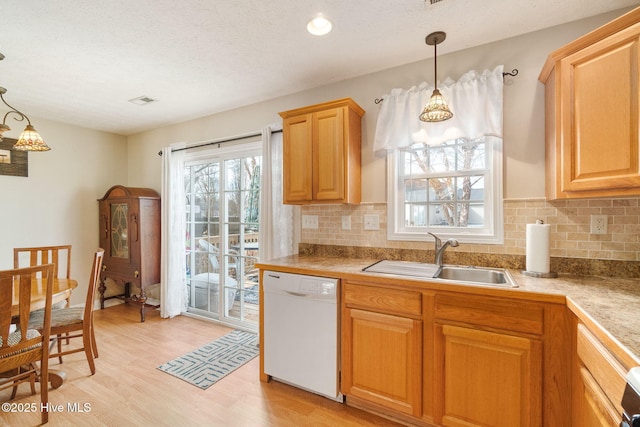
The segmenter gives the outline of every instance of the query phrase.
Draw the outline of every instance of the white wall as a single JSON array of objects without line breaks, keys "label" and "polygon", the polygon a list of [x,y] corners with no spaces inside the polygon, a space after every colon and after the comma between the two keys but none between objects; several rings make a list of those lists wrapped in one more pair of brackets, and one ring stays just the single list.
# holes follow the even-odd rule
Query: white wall
[{"label": "white wall", "polygon": [[[161,148],[177,141],[202,141],[240,134],[261,129],[264,125],[281,121],[277,112],[340,98],[351,97],[367,111],[363,119],[362,164],[362,202],[386,202],[385,160],[373,156],[372,147],[379,107],[373,101],[396,87],[407,88],[433,78],[433,63],[430,59],[381,71],[319,88],[277,98],[261,103],[128,137],[130,185],[160,189],[160,159],[157,153]],[[580,36],[623,14],[626,9],[592,18],[449,54],[438,57],[438,75],[442,78],[448,76],[456,79],[471,69],[481,70],[503,64],[507,72],[516,67],[520,72],[516,78],[507,77],[504,94],[505,198],[531,198],[544,196],[544,86],[536,79],[549,53]],[[449,38],[455,37],[455,31],[447,29]],[[430,54],[429,47],[425,45],[425,55]]]},{"label": "white wall", "polygon": [[[98,200],[113,184],[127,184],[127,157],[125,137],[30,117],[31,121],[52,151],[28,154],[29,177],[0,176],[1,197],[0,204],[0,269],[13,268],[13,247],[21,247],[72,244],[71,274],[79,283],[78,291],[73,293],[72,304],[84,302],[92,260],[92,254],[98,246]],[[13,130],[4,137],[17,138],[22,128],[19,123],[11,124]]]}]

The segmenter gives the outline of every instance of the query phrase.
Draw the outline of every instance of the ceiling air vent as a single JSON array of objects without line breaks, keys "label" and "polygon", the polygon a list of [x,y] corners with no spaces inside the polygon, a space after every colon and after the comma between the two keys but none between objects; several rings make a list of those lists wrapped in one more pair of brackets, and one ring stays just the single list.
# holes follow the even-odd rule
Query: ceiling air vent
[{"label": "ceiling air vent", "polygon": [[155,99],[151,98],[147,96],[142,96],[132,99],[128,101],[130,102],[137,105],[146,105],[158,101]]}]

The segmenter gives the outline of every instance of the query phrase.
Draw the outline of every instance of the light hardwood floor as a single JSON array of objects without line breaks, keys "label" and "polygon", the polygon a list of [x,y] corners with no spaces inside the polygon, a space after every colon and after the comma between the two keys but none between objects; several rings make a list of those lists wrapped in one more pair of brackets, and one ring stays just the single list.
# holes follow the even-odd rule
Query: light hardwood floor
[{"label": "light hardwood floor", "polygon": [[[364,412],[278,382],[263,383],[259,381],[259,358],[254,359],[205,391],[156,369],[159,365],[201,346],[229,332],[230,328],[183,316],[170,319],[161,319],[157,311],[148,309],[145,323],[139,323],[139,311],[135,305],[122,304],[95,311],[95,322],[99,356],[96,362],[96,374],[91,377],[88,365],[82,353],[66,356],[61,366],[52,358],[51,368],[67,372],[67,383],[49,393],[50,404],[63,407],[62,412],[50,412],[48,426],[308,426],[396,426],[397,424]],[[0,410],[0,426],[32,426],[40,424],[40,413],[9,413]],[[20,385],[17,398],[13,402],[27,404],[39,402],[38,396],[29,396],[29,386]],[[70,412],[67,405],[76,405],[82,408],[86,404],[87,412]],[[0,401],[4,402],[9,398],[10,389],[0,393]]]}]

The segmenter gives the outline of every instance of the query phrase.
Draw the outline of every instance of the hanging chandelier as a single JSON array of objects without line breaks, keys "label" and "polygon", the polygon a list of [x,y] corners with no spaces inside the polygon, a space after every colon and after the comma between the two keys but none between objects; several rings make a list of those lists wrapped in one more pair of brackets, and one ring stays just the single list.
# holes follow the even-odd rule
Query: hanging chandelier
[{"label": "hanging chandelier", "polygon": [[425,41],[427,45],[434,45],[434,90],[428,102],[419,117],[420,120],[426,122],[438,122],[447,120],[453,117],[453,114],[450,110],[445,99],[437,88],[437,45],[445,40],[446,36],[446,32],[438,31],[430,34],[426,37]]},{"label": "hanging chandelier", "polygon": [[[0,99],[10,110],[4,115],[2,123],[0,125],[0,143],[2,140],[2,134],[12,129],[6,124],[8,116],[12,114],[16,115],[15,120],[20,121],[27,120],[27,125],[14,146],[12,148],[13,150],[28,151],[46,151],[50,150],[50,147],[46,145],[42,138],[31,124],[30,120],[26,115],[10,105],[4,98],[4,94],[8,91],[4,87],[0,87]],[[4,55],[0,52],[0,60],[4,60]]]}]

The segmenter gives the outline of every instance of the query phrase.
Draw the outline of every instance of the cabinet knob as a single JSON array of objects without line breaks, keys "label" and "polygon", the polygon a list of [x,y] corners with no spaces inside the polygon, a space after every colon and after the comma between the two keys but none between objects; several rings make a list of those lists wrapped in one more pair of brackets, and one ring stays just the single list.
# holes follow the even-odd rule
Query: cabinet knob
[{"label": "cabinet knob", "polygon": [[107,265],[103,264],[102,267],[102,271],[106,271],[107,267]]},{"label": "cabinet knob", "polygon": [[139,271],[135,271],[134,273],[134,277],[137,278],[139,277]]}]

